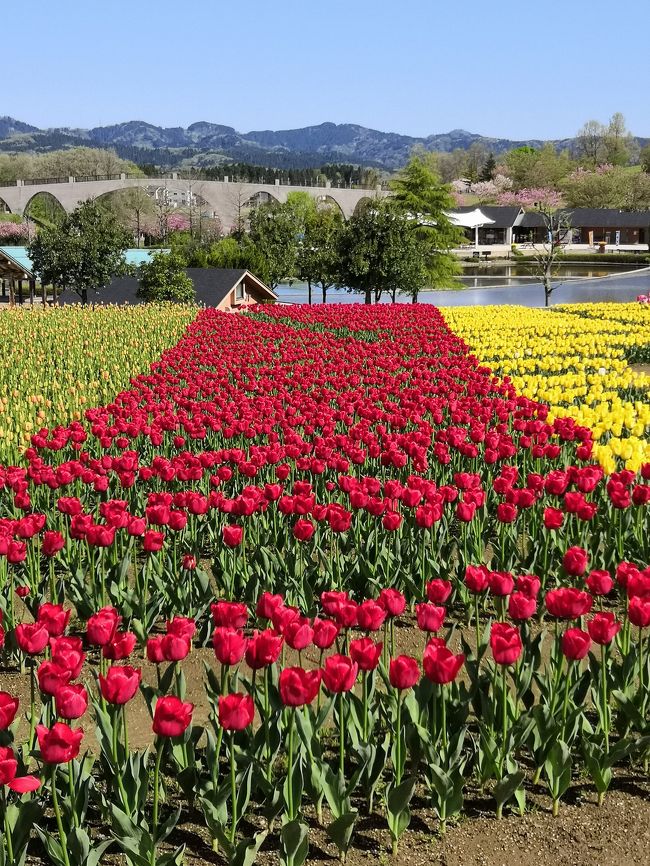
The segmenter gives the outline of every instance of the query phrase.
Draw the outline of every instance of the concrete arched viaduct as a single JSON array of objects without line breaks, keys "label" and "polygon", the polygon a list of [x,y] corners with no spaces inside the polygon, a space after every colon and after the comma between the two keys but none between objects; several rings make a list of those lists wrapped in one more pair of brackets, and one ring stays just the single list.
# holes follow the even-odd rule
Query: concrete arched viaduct
[{"label": "concrete arched viaduct", "polygon": [[[240,183],[233,181],[208,181],[192,180],[191,185],[192,194],[203,199],[220,220],[226,232],[236,223],[238,212],[244,204],[259,193],[266,193],[281,203],[285,202],[290,192],[306,192],[317,200],[331,199],[338,205],[347,220],[351,217],[360,200],[374,194],[383,196],[388,194],[380,189],[373,192],[366,189],[348,189],[329,186],[319,187],[309,187],[269,184]],[[0,187],[0,197],[14,214],[22,215],[29,201],[38,193],[48,193],[59,202],[66,212],[70,212],[83,201],[113,192],[136,187],[148,188],[155,187],[187,195],[191,183],[176,176],[169,178],[130,178],[123,175],[109,180],[88,180],[80,181],[70,178],[67,182],[33,183],[18,181],[13,185]]]}]

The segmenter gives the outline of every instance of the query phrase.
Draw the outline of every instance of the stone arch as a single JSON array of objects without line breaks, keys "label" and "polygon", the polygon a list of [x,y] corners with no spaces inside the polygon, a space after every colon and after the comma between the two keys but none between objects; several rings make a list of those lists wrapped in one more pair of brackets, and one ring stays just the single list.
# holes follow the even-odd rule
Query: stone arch
[{"label": "stone arch", "polygon": [[[23,216],[32,220],[38,224],[44,224],[49,222],[53,222],[64,217],[67,211],[62,202],[53,193],[43,190],[37,190],[30,197],[25,204],[23,208]],[[36,215],[30,212],[33,204],[37,199],[41,199],[46,203],[45,215]],[[53,219],[49,219],[47,212],[48,208],[53,215]]]},{"label": "stone arch", "polygon": [[248,198],[243,205],[244,208],[254,208],[264,204],[269,204],[271,203],[280,204],[280,199],[267,190],[258,190],[250,196]]},{"label": "stone arch", "polygon": [[342,206],[334,196],[326,193],[319,193],[314,196],[317,207],[329,208],[334,207],[339,211],[341,215],[345,218],[345,213]]},{"label": "stone arch", "polygon": [[362,196],[357,202],[354,208],[353,214],[357,214],[360,210],[367,206],[367,204],[373,202],[373,197],[369,196]]},{"label": "stone arch", "polygon": [[12,213],[11,207],[9,205],[1,195],[0,197],[0,213]]}]

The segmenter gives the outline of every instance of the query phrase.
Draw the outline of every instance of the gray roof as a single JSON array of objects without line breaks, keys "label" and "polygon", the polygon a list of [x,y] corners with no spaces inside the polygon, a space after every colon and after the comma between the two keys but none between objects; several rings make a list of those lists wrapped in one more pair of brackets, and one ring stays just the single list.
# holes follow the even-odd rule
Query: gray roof
[{"label": "gray roof", "polygon": [[[228,294],[247,273],[271,293],[270,289],[256,277],[244,269],[194,268],[189,268],[185,271],[194,284],[196,295],[196,303],[215,308],[225,299]],[[136,277],[122,277],[113,279],[109,285],[98,292],[88,292],[88,303],[115,304],[139,304],[145,302],[137,294],[139,283]],[[60,304],[80,303],[80,299],[76,292],[67,289],[60,296],[58,300]]]},{"label": "gray roof", "polygon": [[494,228],[509,228],[514,226],[521,211],[520,206],[493,206],[480,204],[480,205],[465,206],[453,209],[453,213],[468,213],[474,211],[478,207],[488,217],[495,222],[484,227],[489,229]]},{"label": "gray roof", "polygon": [[[650,224],[650,211],[627,211],[616,209],[600,208],[573,208],[565,211],[573,228],[648,228]],[[536,211],[527,211],[521,219],[520,226],[524,228],[545,227],[544,217]]]}]

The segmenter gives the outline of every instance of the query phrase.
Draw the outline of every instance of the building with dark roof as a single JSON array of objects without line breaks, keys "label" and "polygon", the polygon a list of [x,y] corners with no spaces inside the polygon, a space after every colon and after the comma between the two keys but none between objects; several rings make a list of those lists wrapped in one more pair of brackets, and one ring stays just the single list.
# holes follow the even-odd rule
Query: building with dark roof
[{"label": "building with dark roof", "polygon": [[[602,244],[613,246],[645,247],[650,241],[650,211],[626,211],[617,209],[597,208],[575,208],[566,210],[571,228],[567,242],[573,245],[582,245],[595,246]],[[546,229],[542,215],[534,211],[525,213],[514,231],[514,243],[528,242],[539,243],[545,241]]]},{"label": "building with dark roof", "polygon": [[[214,307],[223,311],[234,311],[253,304],[264,303],[274,303],[278,296],[262,281],[249,271],[244,269],[188,268],[185,272],[194,284],[197,303],[209,307]],[[96,304],[138,304],[146,302],[138,296],[139,280],[134,277],[114,278],[109,285],[94,293],[88,292],[88,302]],[[77,293],[68,289],[58,297],[59,304],[81,303]]]}]

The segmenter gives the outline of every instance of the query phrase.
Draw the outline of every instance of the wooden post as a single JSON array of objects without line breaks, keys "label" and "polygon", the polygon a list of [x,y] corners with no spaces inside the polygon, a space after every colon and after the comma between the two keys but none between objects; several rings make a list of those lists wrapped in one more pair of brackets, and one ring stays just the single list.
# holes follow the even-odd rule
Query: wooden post
[{"label": "wooden post", "polygon": [[47,305],[47,291],[44,282],[41,282],[42,302],[44,309]]},{"label": "wooden post", "polygon": [[18,290],[19,304],[22,306],[24,302],[23,293],[23,282],[22,278],[18,280]]},{"label": "wooden post", "polygon": [[15,307],[15,285],[14,278],[12,275],[9,282],[9,303],[10,307]]}]

